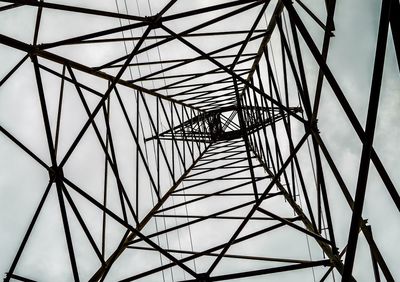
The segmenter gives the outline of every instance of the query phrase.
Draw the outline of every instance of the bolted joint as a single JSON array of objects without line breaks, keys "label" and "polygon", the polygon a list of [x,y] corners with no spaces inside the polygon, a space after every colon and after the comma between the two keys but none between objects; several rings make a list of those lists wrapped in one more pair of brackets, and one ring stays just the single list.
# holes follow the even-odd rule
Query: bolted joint
[{"label": "bolted joint", "polygon": [[303,111],[304,110],[300,107],[296,107],[292,108],[293,112],[296,113],[302,113]]},{"label": "bolted joint", "polygon": [[63,172],[62,168],[51,166],[48,172],[49,173],[49,177],[50,181],[55,182],[58,180],[62,180],[64,175],[63,176]]},{"label": "bolted joint", "polygon": [[309,124],[309,128],[311,132],[320,133],[320,131],[318,127],[318,119],[314,118],[316,119],[312,119]]},{"label": "bolted joint", "polygon": [[221,120],[220,113],[216,113],[212,115],[211,114],[208,118],[207,116],[207,122],[209,126],[209,133],[211,137],[212,140],[215,141],[220,140],[224,132],[223,132]]},{"label": "bolted joint", "polygon": [[342,259],[341,258],[338,253],[334,253],[334,254],[330,259],[329,257],[329,262],[331,266],[339,265],[343,263]]},{"label": "bolted joint", "polygon": [[207,273],[201,273],[199,274],[198,275],[198,279],[197,277],[196,281],[203,282],[207,282],[211,281],[210,278],[209,274]]},{"label": "bolted joint", "polygon": [[33,45],[29,45],[30,47],[28,52],[27,52],[32,63],[34,63],[35,58],[37,61],[37,55],[36,57],[37,52],[39,49],[38,47]]},{"label": "bolted joint", "polygon": [[339,255],[339,248],[337,247],[332,247],[332,252],[335,257],[336,257],[339,262],[341,262],[341,259]]},{"label": "bolted joint", "polygon": [[159,28],[161,25],[162,21],[162,17],[158,15],[153,15],[155,16],[147,16],[146,19],[149,23],[149,27],[151,27],[153,29]]}]

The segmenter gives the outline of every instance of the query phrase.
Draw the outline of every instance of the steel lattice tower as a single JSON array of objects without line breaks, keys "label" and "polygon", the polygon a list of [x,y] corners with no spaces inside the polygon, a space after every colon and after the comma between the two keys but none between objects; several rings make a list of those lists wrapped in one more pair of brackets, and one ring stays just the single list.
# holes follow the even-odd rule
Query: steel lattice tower
[{"label": "steel lattice tower", "polygon": [[[381,193],[385,193],[396,212],[400,211],[400,196],[373,144],[388,38],[392,38],[398,64],[400,68],[400,6],[398,0],[382,0],[370,90],[370,95],[364,95],[368,105],[365,128],[361,124],[327,61],[335,30],[335,0],[322,1],[314,6],[295,0],[176,1],[128,2],[80,4],[27,0],[1,1],[0,16],[28,10],[33,17],[29,42],[11,34],[0,34],[1,47],[14,51],[19,60],[0,78],[1,96],[14,90],[19,107],[11,110],[29,118],[20,131],[20,123],[0,119],[1,142],[23,154],[38,176],[30,180],[34,210],[26,208],[31,217],[22,234],[13,234],[18,244],[13,257],[2,257],[10,263],[5,281],[33,281],[45,279],[84,281],[215,281],[243,279],[243,281],[352,281],[357,279],[356,266],[369,267],[370,281],[394,281],[394,274],[373,236],[371,227],[363,215],[369,172],[373,167],[382,182]],[[335,98],[343,117],[357,137],[360,148],[358,174],[353,176],[355,187],[349,187],[342,166],[338,165],[326,139],[318,121],[323,119],[322,99],[329,95]],[[346,228],[339,228],[342,219],[335,217],[345,207]],[[357,257],[361,239],[369,257]],[[336,237],[345,232],[346,243]],[[2,164],[7,170],[7,159],[1,159]],[[57,18],[64,16],[70,20],[63,22]],[[57,239],[61,247],[51,247]]]}]

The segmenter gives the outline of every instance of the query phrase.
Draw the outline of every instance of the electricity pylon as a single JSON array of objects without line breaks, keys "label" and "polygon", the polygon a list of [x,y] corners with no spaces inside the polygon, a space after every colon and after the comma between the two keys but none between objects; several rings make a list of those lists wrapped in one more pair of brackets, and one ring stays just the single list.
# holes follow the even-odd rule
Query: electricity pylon
[{"label": "electricity pylon", "polygon": [[[358,237],[363,236],[370,252],[374,279],[395,280],[372,234],[371,227],[362,216],[370,163],[374,166],[393,202],[400,212],[400,196],[373,146],[375,128],[388,34],[391,30],[398,61],[400,46],[399,0],[383,0],[381,10],[366,127],[362,126],[327,63],[328,51],[334,31],[335,0],[326,0],[318,14],[299,0],[265,1],[248,0],[207,3],[176,1],[128,4],[117,1],[110,7],[96,8],[26,0],[9,2],[0,7],[0,13],[12,13],[24,9],[35,10],[33,41],[26,42],[8,34],[0,34],[0,43],[21,55],[20,59],[2,79],[0,85],[6,94],[13,81],[34,80],[34,90],[22,83],[19,90],[36,97],[33,107],[37,107],[42,131],[33,133],[46,144],[46,151],[33,147],[30,137],[20,133],[19,124],[0,121],[1,137],[32,159],[46,174],[46,184],[33,183],[34,191],[25,191],[41,195],[24,235],[16,234],[15,239],[20,242],[7,272],[5,281],[61,280],[120,281],[219,281],[243,278],[249,280],[327,281],[335,278],[355,282],[354,266],[357,262]],[[362,145],[356,191],[353,197],[319,128],[320,102],[329,86]],[[332,211],[342,207],[332,195],[334,189],[343,195],[352,221],[346,230],[347,242],[337,241],[337,222]],[[52,26],[52,19],[80,15],[81,22],[70,21],[66,26]],[[313,59],[317,68],[314,88],[306,64]],[[320,48],[313,39],[314,32],[323,38]],[[314,25],[307,29],[304,19]],[[104,26],[99,26],[97,19],[104,20]],[[147,8],[148,16],[141,16]],[[57,239],[62,247],[55,247]]]}]

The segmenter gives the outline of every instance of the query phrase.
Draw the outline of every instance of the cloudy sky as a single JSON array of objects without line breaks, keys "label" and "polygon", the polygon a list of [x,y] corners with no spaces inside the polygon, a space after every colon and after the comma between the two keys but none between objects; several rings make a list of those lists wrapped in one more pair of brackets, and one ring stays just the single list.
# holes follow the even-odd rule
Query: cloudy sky
[{"label": "cloudy sky", "polygon": [[[381,1],[358,1],[338,1],[335,13],[335,29],[328,58],[328,64],[363,128],[366,120],[378,28]],[[136,159],[141,172],[139,206],[141,219],[154,205],[155,195],[152,191],[150,178],[146,176],[144,162],[148,163],[152,174],[164,193],[173,184],[166,163],[161,161],[161,176],[157,178],[156,154],[153,150],[155,143],[142,140],[155,134],[150,119],[159,119],[160,131],[168,128],[167,118],[175,118],[175,125],[179,123],[177,113],[170,115],[171,103],[164,101],[167,114],[156,116],[157,102],[155,97],[145,94],[149,112],[145,109],[143,101],[139,102],[140,120],[136,118],[138,98],[131,88],[121,86],[119,90],[144,154],[142,159],[136,152],[136,146],[116,98],[110,100],[110,122],[112,126],[121,179],[132,197],[132,203],[137,204],[134,196]],[[30,221],[48,183],[48,172],[4,135],[0,133],[0,273],[8,271]],[[0,124],[48,165],[51,166],[33,65],[29,57],[14,74],[0,88]],[[14,273],[41,281],[73,281],[55,187],[50,192],[37,223]],[[361,143],[328,84],[324,81],[318,120],[319,130],[350,192],[354,198],[361,152]],[[397,143],[400,138],[399,122],[400,118],[400,78],[392,37],[389,33],[374,147],[397,188],[400,184]],[[371,165],[363,216],[372,227],[374,237],[394,277],[400,277],[397,240],[400,236],[400,227],[397,210],[373,165]],[[104,155],[94,130],[90,127],[64,167],[66,177],[101,203],[104,183]],[[134,23],[129,20],[44,9],[37,43],[48,43]],[[281,232],[269,233],[246,244],[229,249],[234,254],[240,254],[315,260],[324,259],[318,245],[300,233],[285,227]],[[240,222],[217,221],[184,229],[171,235],[155,237],[154,242],[164,248],[187,250],[202,250],[228,240]],[[98,67],[109,61],[124,56],[134,48],[136,41],[58,46],[47,51],[91,67]],[[87,114],[73,85],[65,82],[63,110],[58,156],[60,161],[87,120]],[[37,12],[37,7],[22,6],[0,12],[0,33],[32,45]],[[341,251],[347,243],[351,212],[325,160],[323,160],[337,244]],[[108,277],[110,282],[168,263],[168,259],[159,256],[158,252],[143,250],[128,250],[118,261]],[[57,3],[94,9],[143,16],[153,15],[162,9],[168,1],[88,1],[83,4],[79,1],[52,1]],[[81,279],[88,280],[99,267],[99,262],[70,208],[67,208]],[[132,63],[198,57],[198,53],[175,40],[161,47],[144,52],[133,59]],[[102,212],[70,189],[71,194],[97,244],[101,246]],[[60,78],[41,69],[51,128],[55,131],[60,93]],[[196,32],[230,31],[249,29],[261,8],[260,6]],[[373,274],[368,247],[364,238],[360,236],[354,273],[358,281],[372,281]],[[167,22],[165,26],[177,33],[237,9],[233,8]],[[231,36],[188,38],[197,48],[209,52],[243,39],[245,34]],[[233,259],[223,259],[214,275],[278,266],[279,264],[261,262],[247,263]],[[0,80],[27,54],[0,43]],[[300,41],[312,101],[318,73],[318,67],[304,42]],[[326,269],[317,267],[314,272],[308,269],[288,274],[270,276],[271,280],[292,281],[314,281],[314,276],[321,277]],[[189,1],[179,0],[167,11],[166,16],[230,1]],[[106,252],[108,256],[116,248],[126,229],[114,221],[108,220]],[[191,206],[190,214],[199,214],[205,210],[210,213],[250,199],[242,199],[224,203],[217,199]],[[77,81],[105,94],[109,83],[105,80],[76,70]],[[191,277],[178,267],[143,279],[143,281],[180,281]],[[322,46],[323,30],[295,3],[296,8],[318,47]],[[150,67],[131,67],[121,76],[125,80],[134,79],[170,66],[157,64]],[[169,75],[202,72],[215,68],[213,64],[204,60],[164,74]],[[122,218],[115,178],[109,177],[109,208]],[[298,154],[307,184],[313,185],[312,167],[305,146]],[[276,73],[282,72],[279,38],[275,29],[268,52],[274,52]],[[153,220],[142,230],[146,235],[184,221]],[[294,216],[288,205],[282,198],[270,201],[267,207],[283,216]],[[323,1],[303,0],[324,23],[326,16]],[[170,164],[174,164],[177,176],[182,173],[183,168],[177,156],[172,162],[171,141],[163,141]],[[206,271],[214,257],[189,262],[187,266],[201,272]],[[159,89],[167,83],[165,79],[135,82],[139,86],[149,89]],[[265,29],[278,1],[271,1],[257,29]],[[94,110],[100,98],[84,89],[83,93],[90,111]],[[299,106],[294,79],[290,76],[291,106]],[[105,119],[102,110],[95,119],[102,137],[106,132]],[[62,74],[62,65],[40,58],[39,63]],[[204,194],[228,185],[221,181],[211,185],[202,185]],[[123,37],[137,37],[143,35],[146,27],[124,32]],[[300,141],[304,129],[294,121],[294,142]],[[257,53],[261,38],[250,43],[244,53]],[[264,227],[259,222],[253,222],[242,233],[249,233]],[[174,95],[181,90],[172,89],[157,91],[163,95]],[[165,203],[166,207],[177,204],[182,198],[174,197]],[[102,70],[111,75],[116,75],[119,67]],[[251,192],[251,185],[244,185],[240,192]],[[166,35],[165,31],[157,30],[149,36]],[[257,184],[258,189],[265,189],[268,180]],[[185,214],[188,210],[176,208],[175,214]],[[265,281],[265,275],[248,281]],[[121,32],[104,38],[122,37]],[[240,65],[237,69],[251,66],[251,62]],[[189,155],[189,150],[179,143],[179,147]],[[256,169],[257,176],[262,176],[265,171]],[[247,214],[250,210],[245,208],[237,214]],[[282,77],[278,75],[278,85],[283,86]],[[196,158],[205,146],[195,150]],[[220,59],[220,63],[227,64],[231,59]],[[156,40],[148,40],[144,46],[153,44]],[[203,82],[212,79],[207,76],[197,82]],[[183,106],[177,105],[177,112],[183,111]],[[263,61],[259,67],[267,68]],[[131,270],[133,261],[137,269]],[[284,135],[282,125],[278,130]],[[142,242],[138,246],[149,247]],[[249,177],[248,170],[242,175]],[[283,153],[288,156],[288,148]],[[179,259],[186,256],[175,255]],[[219,164],[228,164],[222,160]]]}]

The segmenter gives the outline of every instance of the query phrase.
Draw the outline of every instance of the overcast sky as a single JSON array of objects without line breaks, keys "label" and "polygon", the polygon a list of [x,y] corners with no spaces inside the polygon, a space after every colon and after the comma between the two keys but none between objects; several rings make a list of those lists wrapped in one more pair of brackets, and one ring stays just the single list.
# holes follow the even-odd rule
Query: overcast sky
[{"label": "overcast sky", "polygon": [[[365,127],[380,11],[380,1],[355,0],[351,1],[338,1],[335,14],[335,29],[328,57],[328,64],[340,85],[361,124]],[[7,272],[48,182],[48,172],[14,144],[4,135],[0,133],[0,273]],[[50,166],[50,160],[32,63],[29,58],[0,89],[0,124]],[[71,281],[72,277],[56,192],[52,189],[15,273],[42,281]],[[400,78],[392,38],[389,32],[385,65],[374,146],[396,187],[400,185],[397,143],[400,139]],[[329,86],[324,80],[318,124],[321,134],[351,193],[354,197],[361,151],[361,144]],[[375,239],[394,277],[400,277],[397,240],[400,236],[399,215],[373,165],[371,165],[363,216],[371,225]],[[44,9],[38,43],[46,43],[120,26],[118,19]],[[104,157],[93,130],[90,129],[67,163],[64,173],[101,202]],[[266,249],[269,256],[284,256],[309,259],[306,238],[287,228],[243,247],[232,248],[232,253],[248,252],[254,255],[263,255]],[[92,67],[125,55],[126,50],[132,50],[133,44],[120,42],[98,45],[70,45],[48,50]],[[136,152],[127,125],[119,122],[124,118],[115,98],[110,110],[116,114],[110,119],[115,129],[117,153],[124,183],[129,187],[134,187],[135,179],[130,175],[135,166]],[[66,82],[63,121],[60,137],[59,156],[63,156],[85,122],[87,117],[73,86]],[[0,12],[0,33],[30,44],[33,37],[37,8],[24,6]],[[347,243],[351,215],[350,210],[328,166],[324,161],[333,220],[338,247],[342,249]],[[99,266],[98,262],[76,220],[69,209],[75,247],[82,280],[87,280]],[[160,258],[157,252],[131,251],[130,255],[122,256],[108,278],[112,281],[131,275],[131,260],[139,270],[159,266]],[[205,234],[218,241],[220,233],[231,235],[237,225],[202,225],[192,230],[195,249],[201,250],[214,245],[203,238]],[[196,53],[181,44],[176,43],[138,56],[138,61],[195,57]],[[52,129],[55,129],[60,82],[58,78],[41,70]],[[354,272],[358,281],[372,281],[372,268],[365,239],[360,236]],[[101,212],[71,192],[97,242],[101,242]],[[24,57],[25,53],[0,44],[0,80]],[[59,3],[115,12],[127,12],[124,1],[88,1],[83,4],[78,1],[53,1]],[[148,16],[159,11],[168,1],[139,1],[128,1],[129,14]],[[237,30],[250,27],[259,8],[219,24],[215,30]],[[311,54],[301,40],[310,93],[314,93],[318,69]],[[221,12],[165,24],[171,29],[178,32],[220,15]],[[215,1],[190,1],[178,0],[166,15],[215,4]],[[324,33],[299,6],[295,6],[320,49]],[[77,73],[78,80],[103,93],[107,90],[107,81],[82,73]],[[107,251],[115,249],[125,230],[110,220]],[[149,192],[149,180],[145,176],[140,181],[145,188],[140,200],[143,215],[151,208],[154,195]],[[136,101],[130,89],[121,87],[120,92],[135,126]],[[235,41],[235,36],[219,42],[192,39],[196,46],[208,52]],[[162,273],[167,281],[190,278],[175,266],[174,272],[160,273],[145,281],[160,281]],[[323,1],[303,0],[324,23],[326,16]],[[176,248],[190,249],[188,230],[180,234],[182,241],[172,236],[169,243]],[[312,184],[312,172],[306,149],[300,155],[308,182]],[[216,273],[227,273],[237,270],[235,260],[223,260]],[[277,200],[270,205],[283,215],[290,216],[290,209],[284,201]],[[152,70],[132,68],[124,73],[123,79],[157,70],[155,65]],[[152,131],[148,117],[143,113],[141,133],[150,138]],[[152,144],[148,143],[148,161],[154,174],[156,170]],[[323,258],[317,244],[311,242],[310,250],[313,260]],[[291,274],[271,275],[271,281],[293,281]],[[298,271],[302,281],[314,281],[311,270]],[[163,164],[162,188],[166,189],[172,184]],[[92,111],[100,99],[85,92],[89,106]],[[184,70],[190,72],[210,68],[212,64],[203,63]],[[224,204],[210,202],[208,207],[194,207],[192,212],[219,207]],[[63,66],[43,60],[39,62],[60,72]],[[153,117],[156,106],[154,97],[146,95]],[[242,263],[243,270],[262,268],[271,264],[249,265]],[[188,267],[207,267],[211,261],[204,259]],[[278,37],[274,35],[271,42],[273,51],[279,53]],[[105,133],[104,118],[96,118],[101,134]],[[277,1],[272,1],[265,15],[268,21]],[[132,34],[126,32],[124,36],[140,36],[145,29],[135,29]],[[118,205],[119,197],[110,195],[110,207]],[[151,89],[163,81],[157,81],[141,85]],[[145,232],[155,232],[155,222],[151,221]],[[164,236],[155,241],[165,248],[167,243]],[[281,71],[280,56],[276,55],[276,69]],[[161,128],[167,128],[166,119],[161,117]],[[261,227],[254,223],[245,233]],[[265,276],[261,276],[248,281],[265,281]],[[109,180],[110,189],[116,189],[115,181]],[[260,41],[248,48],[255,52]],[[266,28],[266,21],[261,21],[259,28]],[[242,191],[250,191],[251,185],[246,185]],[[109,74],[115,74],[118,69],[109,69]],[[222,183],[208,188],[221,188]],[[297,140],[300,136],[300,129],[295,133]],[[324,272],[316,270],[317,278]],[[121,210],[115,209],[116,214],[121,215]],[[158,221],[159,227],[166,223]],[[205,31],[214,31],[212,26]],[[295,238],[287,245],[289,238]],[[293,106],[298,106],[293,99]]]}]

